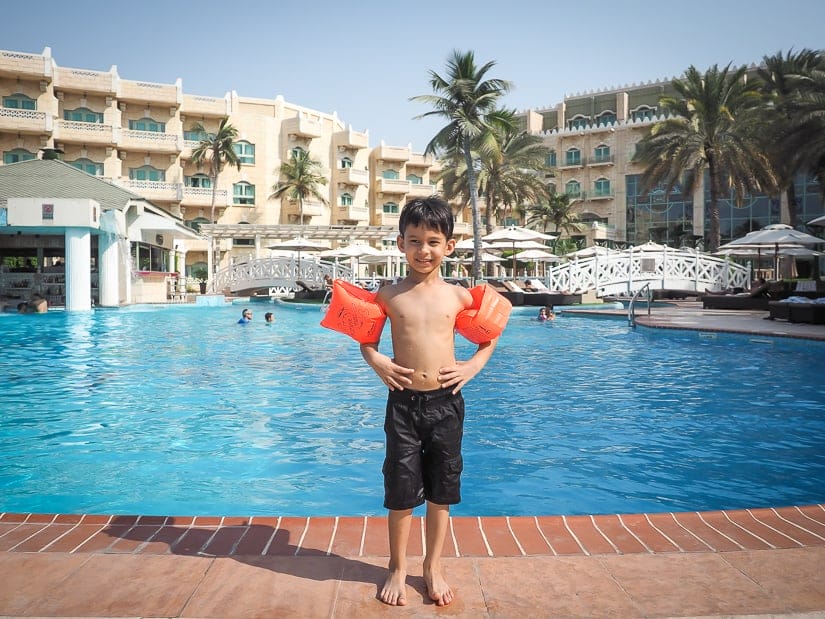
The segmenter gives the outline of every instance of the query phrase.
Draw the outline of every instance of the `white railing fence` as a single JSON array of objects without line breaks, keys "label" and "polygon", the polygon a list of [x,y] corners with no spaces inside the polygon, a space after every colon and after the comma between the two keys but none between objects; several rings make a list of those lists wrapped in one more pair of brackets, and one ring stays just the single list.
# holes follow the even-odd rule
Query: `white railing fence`
[{"label": "white railing fence", "polygon": [[210,290],[217,293],[228,291],[233,293],[263,288],[280,288],[293,290],[299,288],[295,281],[301,281],[310,284],[322,285],[326,275],[335,278],[351,279],[352,275],[351,269],[329,261],[317,261],[311,258],[301,258],[299,263],[298,258],[280,257],[257,259],[235,264],[230,267],[219,270],[211,283]]}]

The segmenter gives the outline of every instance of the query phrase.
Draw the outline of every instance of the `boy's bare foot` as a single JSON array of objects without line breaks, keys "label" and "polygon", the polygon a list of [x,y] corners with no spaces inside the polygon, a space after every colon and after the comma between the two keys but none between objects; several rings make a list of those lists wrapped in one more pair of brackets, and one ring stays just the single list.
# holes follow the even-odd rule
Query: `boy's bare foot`
[{"label": "boy's bare foot", "polygon": [[442,574],[440,568],[425,568],[423,576],[426,584],[429,596],[438,606],[445,606],[450,604],[453,600],[453,593]]},{"label": "boy's bare foot", "polygon": [[397,605],[402,606],[407,604],[406,589],[406,575],[405,571],[399,570],[390,570],[379,597],[381,601],[389,605]]}]

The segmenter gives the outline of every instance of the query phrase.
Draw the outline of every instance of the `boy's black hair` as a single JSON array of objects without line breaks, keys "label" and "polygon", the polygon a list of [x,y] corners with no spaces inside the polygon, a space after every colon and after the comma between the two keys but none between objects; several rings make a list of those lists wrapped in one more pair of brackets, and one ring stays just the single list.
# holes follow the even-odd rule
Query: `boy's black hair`
[{"label": "boy's black hair", "polygon": [[428,198],[411,200],[406,203],[401,212],[399,220],[399,232],[403,236],[407,225],[421,226],[443,233],[448,240],[453,237],[454,224],[453,213],[448,203],[439,196],[434,195]]}]

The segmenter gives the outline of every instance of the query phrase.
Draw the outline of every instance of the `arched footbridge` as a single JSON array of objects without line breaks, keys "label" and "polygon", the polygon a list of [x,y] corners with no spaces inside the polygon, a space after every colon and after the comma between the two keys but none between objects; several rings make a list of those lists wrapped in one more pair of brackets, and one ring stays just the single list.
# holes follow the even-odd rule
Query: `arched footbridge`
[{"label": "arched footbridge", "polygon": [[301,286],[296,282],[302,282],[307,285],[323,285],[325,276],[348,279],[352,277],[351,269],[333,262],[281,257],[255,259],[235,264],[216,273],[210,288],[212,292],[228,292],[234,294],[249,294],[257,290],[267,288],[279,288],[285,293]]},{"label": "arched footbridge", "polygon": [[654,251],[636,248],[583,258],[578,258],[548,269],[545,280],[548,288],[579,293],[593,291],[600,297],[614,295],[631,295],[646,285],[653,289],[661,289],[700,292],[727,289],[735,287],[747,288],[750,282],[750,268],[722,258],[687,249],[665,248]]}]

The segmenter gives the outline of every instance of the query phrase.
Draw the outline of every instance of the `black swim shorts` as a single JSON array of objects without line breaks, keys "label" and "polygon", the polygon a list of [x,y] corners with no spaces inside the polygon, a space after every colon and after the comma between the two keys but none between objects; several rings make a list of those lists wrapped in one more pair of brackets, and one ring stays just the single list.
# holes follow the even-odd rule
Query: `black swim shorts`
[{"label": "black swim shorts", "polygon": [[460,502],[460,477],[463,467],[461,452],[464,416],[464,401],[461,393],[451,394],[452,387],[430,391],[397,390],[389,392],[385,417],[386,453],[383,469],[385,492],[384,507],[391,510],[411,509],[428,501],[442,505],[452,505]]}]

